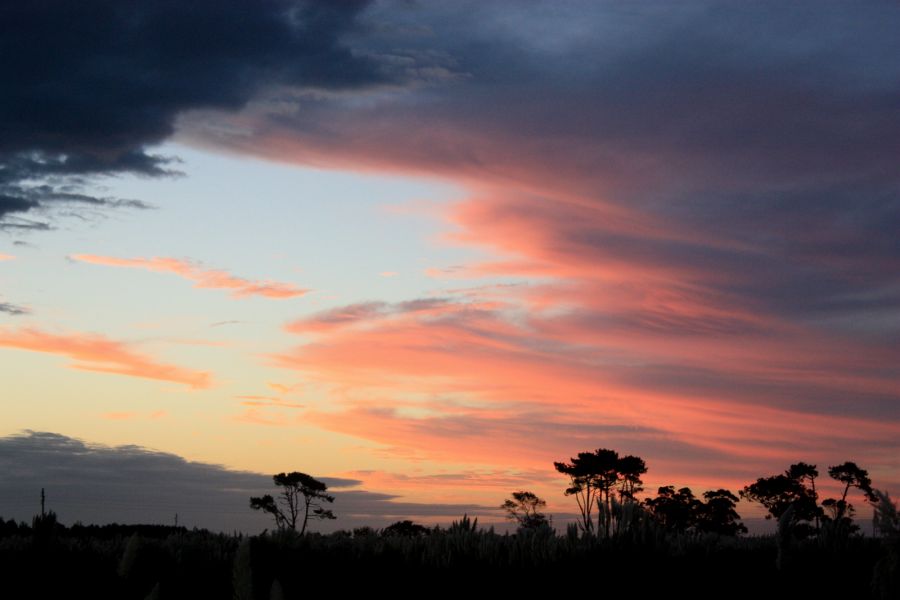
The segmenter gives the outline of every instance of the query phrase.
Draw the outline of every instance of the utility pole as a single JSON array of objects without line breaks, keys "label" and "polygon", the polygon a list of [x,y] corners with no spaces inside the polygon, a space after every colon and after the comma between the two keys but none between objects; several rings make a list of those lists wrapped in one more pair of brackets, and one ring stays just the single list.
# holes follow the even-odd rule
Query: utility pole
[{"label": "utility pole", "polygon": [[45,492],[43,487],[41,490],[41,512],[42,518],[46,517],[45,508]]}]

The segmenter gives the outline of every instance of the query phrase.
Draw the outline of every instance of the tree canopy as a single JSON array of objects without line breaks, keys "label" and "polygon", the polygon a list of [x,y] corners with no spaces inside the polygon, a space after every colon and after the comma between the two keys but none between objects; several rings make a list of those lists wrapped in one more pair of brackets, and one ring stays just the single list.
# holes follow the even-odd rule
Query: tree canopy
[{"label": "tree canopy", "polygon": [[317,519],[336,519],[332,511],[322,508],[322,502],[334,502],[334,497],[326,493],[327,485],[305,473],[295,471],[288,473],[279,473],[273,476],[274,484],[282,488],[278,503],[273,496],[267,494],[261,497],[250,497],[250,508],[272,514],[279,529],[289,529],[296,530],[298,520],[302,514],[301,535],[305,533],[308,521],[310,517]]},{"label": "tree canopy", "polygon": [[556,470],[570,477],[570,485],[566,490],[566,495],[575,495],[581,514],[580,528],[586,533],[594,533],[594,508],[597,508],[598,534],[601,529],[606,537],[610,535],[613,512],[614,492],[618,491],[620,502],[633,502],[635,494],[643,489],[641,475],[647,472],[647,466],[641,458],[629,455],[620,457],[617,451],[605,448],[600,448],[592,452],[581,452],[568,463],[562,462],[553,462]]},{"label": "tree canopy", "polygon": [[819,474],[815,464],[800,463],[792,464],[782,475],[760,478],[754,483],[744,487],[740,494],[743,498],[763,504],[770,513],[765,517],[779,519],[790,510],[789,523],[795,537],[806,537],[818,531],[823,520],[830,529],[838,527],[848,532],[858,530],[857,526],[851,523],[855,508],[847,500],[851,486],[859,489],[868,502],[877,502],[868,473],[852,461],[829,467],[828,472],[829,476],[845,485],[840,498],[827,498],[820,503],[815,481]]},{"label": "tree canopy", "polygon": [[540,510],[546,506],[546,501],[540,498],[533,493],[528,491],[518,491],[511,494],[512,498],[505,501],[500,507],[507,512],[507,518],[516,522],[520,529],[535,529],[550,525],[552,519],[543,514]]}]

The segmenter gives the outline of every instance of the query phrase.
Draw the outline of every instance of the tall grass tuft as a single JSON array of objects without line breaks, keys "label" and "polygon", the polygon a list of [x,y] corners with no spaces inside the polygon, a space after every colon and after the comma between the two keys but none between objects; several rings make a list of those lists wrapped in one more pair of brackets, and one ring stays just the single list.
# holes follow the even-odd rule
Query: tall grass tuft
[{"label": "tall grass tuft", "polygon": [[900,513],[897,506],[891,499],[888,493],[873,489],[873,495],[878,499],[874,504],[873,524],[875,531],[880,536],[886,553],[876,564],[873,571],[872,588],[874,596],[885,600],[900,598]]}]

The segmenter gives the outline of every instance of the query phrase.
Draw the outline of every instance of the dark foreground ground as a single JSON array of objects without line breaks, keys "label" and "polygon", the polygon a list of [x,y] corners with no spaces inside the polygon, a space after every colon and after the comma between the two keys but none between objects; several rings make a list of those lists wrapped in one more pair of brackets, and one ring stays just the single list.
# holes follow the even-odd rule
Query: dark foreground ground
[{"label": "dark foreground ground", "polygon": [[838,598],[842,599],[897,598],[897,555],[884,540],[852,536],[838,540],[778,541],[775,536],[739,538],[674,534],[648,530],[603,540],[579,538],[573,530],[562,537],[549,530],[502,536],[464,522],[416,536],[385,536],[374,530],[361,530],[324,535],[268,534],[246,537],[159,526],[56,527],[46,532],[0,524],[0,598],[169,599],[206,599],[269,600],[385,593],[394,596],[467,595],[507,597],[517,594],[534,598],[554,589],[553,598],[669,597],[685,594],[709,598]]}]

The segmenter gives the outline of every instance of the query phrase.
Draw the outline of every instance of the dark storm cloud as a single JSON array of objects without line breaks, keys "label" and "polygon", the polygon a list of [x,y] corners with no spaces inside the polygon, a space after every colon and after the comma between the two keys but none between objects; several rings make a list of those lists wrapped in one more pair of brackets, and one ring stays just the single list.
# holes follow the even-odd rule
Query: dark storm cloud
[{"label": "dark storm cloud", "polygon": [[[601,258],[692,273],[693,282],[712,285],[709,272],[730,276],[722,290],[758,310],[788,318],[826,318],[853,313],[861,319],[873,310],[898,310],[900,259],[900,74],[900,5],[889,3],[756,2],[744,4],[694,1],[645,3],[457,3],[438,5],[380,2],[366,12],[367,48],[451,64],[456,78],[401,90],[372,104],[339,97],[302,97],[295,113],[264,116],[256,122],[256,135],[232,140],[234,145],[264,153],[270,139],[294,139],[299,161],[332,155],[341,161],[461,175],[489,182],[515,182],[546,189],[540,216],[530,219],[547,241],[541,249],[564,261]],[[553,198],[559,190],[586,203],[613,204],[635,211],[635,217],[678,232],[675,238],[647,238],[645,229],[611,228],[603,215],[592,215]],[[502,246],[492,233],[493,220],[535,207],[512,201],[473,226],[472,237]]]},{"label": "dark storm cloud", "polygon": [[[240,530],[255,533],[273,525],[270,518],[249,508],[249,496],[278,493],[270,475],[231,470],[222,466],[188,461],[174,454],[153,451],[134,445],[112,447],[87,443],[55,433],[27,431],[21,434],[0,438],[0,516],[27,521],[38,511],[41,487],[47,491],[48,505],[66,525],[80,520],[86,523],[172,523],[176,512],[182,524],[226,531]],[[330,505],[339,519],[327,524],[328,529],[366,525],[383,525],[410,515],[437,517],[470,514],[491,514],[495,511],[474,505],[426,505],[393,501],[396,496],[355,489],[361,482],[354,479],[319,477],[337,499]],[[286,466],[286,471],[304,469],[301,464]],[[324,530],[319,524],[314,524],[315,530]]]},{"label": "dark storm cloud", "polygon": [[[8,217],[57,203],[120,206],[124,203],[85,194],[67,193],[62,185],[76,177],[125,173],[163,175],[172,172],[168,159],[148,153],[145,148],[171,135],[177,115],[192,109],[239,109],[262,87],[280,85],[339,89],[375,83],[385,78],[377,64],[343,46],[339,38],[351,29],[365,1],[329,2],[323,0],[203,1],[198,2],[117,0],[51,1],[4,3],[0,10],[0,72],[5,82],[0,102],[0,224]],[[7,228],[46,228],[47,222],[12,219]],[[43,187],[31,185],[35,179],[44,183]]]}]

